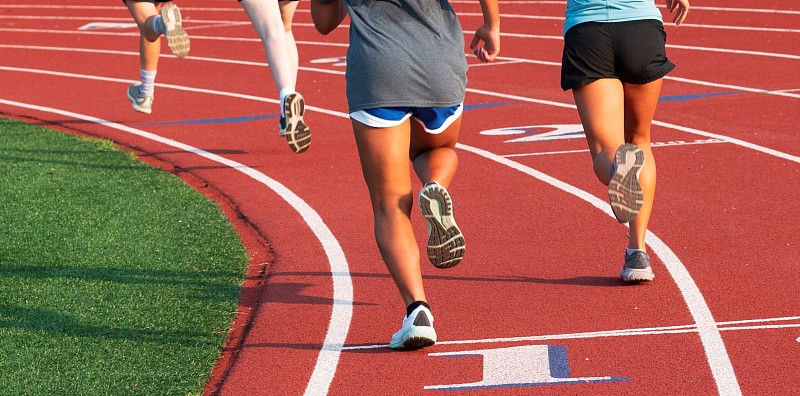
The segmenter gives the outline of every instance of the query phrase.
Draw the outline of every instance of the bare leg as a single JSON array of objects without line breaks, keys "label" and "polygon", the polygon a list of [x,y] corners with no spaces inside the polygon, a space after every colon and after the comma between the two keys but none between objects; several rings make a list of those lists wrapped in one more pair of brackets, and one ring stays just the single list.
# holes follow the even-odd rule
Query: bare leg
[{"label": "bare leg", "polygon": [[297,77],[299,65],[299,56],[297,47],[292,30],[292,23],[293,17],[299,1],[287,1],[283,0],[279,2],[281,15],[283,22],[285,31],[286,47],[289,56],[293,79],[292,77],[293,86],[296,86]]},{"label": "bare leg", "polygon": [[242,0],[240,3],[251,21],[264,46],[270,71],[279,93],[285,89],[295,90],[295,75],[292,71],[289,55],[286,46],[285,30],[279,6],[275,0]]},{"label": "bare leg", "polygon": [[615,79],[601,79],[580,88],[573,89],[573,93],[580,117],[586,134],[586,138],[593,161],[594,172],[599,180],[607,186],[610,181],[611,171],[615,153],[618,147],[625,143],[624,136],[624,93],[622,83]]},{"label": "bare leg", "polygon": [[157,6],[152,3],[127,1],[126,4],[140,31],[140,68],[147,71],[156,71],[158,63],[161,45],[160,34],[153,29],[152,19],[159,15],[161,3]]},{"label": "bare leg", "polygon": [[629,84],[624,84],[625,110],[625,141],[640,147],[645,154],[645,164],[639,178],[644,197],[642,206],[638,216],[630,224],[631,231],[628,247],[645,250],[645,240],[647,228],[652,209],[656,185],[656,165],[650,144],[650,127],[656,108],[663,80],[659,79],[653,82],[641,85]]},{"label": "bare leg", "polygon": [[372,128],[353,120],[353,127],[363,173],[370,195],[374,218],[374,231],[379,250],[406,306],[416,301],[426,301],[421,275],[419,250],[413,231],[410,217],[413,200],[408,159],[408,152],[411,136],[409,120],[398,126],[389,128]]},{"label": "bare leg", "polygon": [[457,169],[458,161],[455,147],[459,133],[462,118],[460,117],[440,134],[431,134],[425,131],[422,125],[412,120],[412,135],[409,156],[412,161],[416,173],[423,185],[432,180],[437,182],[444,187],[448,188]]},{"label": "bare leg", "polygon": [[652,209],[656,180],[656,167],[650,144],[650,127],[657,103],[662,81],[661,79],[644,85],[624,84],[615,79],[602,79],[572,91],[586,134],[588,144],[593,160],[595,174],[600,181],[608,186],[615,150],[625,142],[636,144],[645,154],[645,164],[639,178],[644,197],[643,203],[638,216],[630,223],[631,231],[628,247],[644,250],[646,231]]}]

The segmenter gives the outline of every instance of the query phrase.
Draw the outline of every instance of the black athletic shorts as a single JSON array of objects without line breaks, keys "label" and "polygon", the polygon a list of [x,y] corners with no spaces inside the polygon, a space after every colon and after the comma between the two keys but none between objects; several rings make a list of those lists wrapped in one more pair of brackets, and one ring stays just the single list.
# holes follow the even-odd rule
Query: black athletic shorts
[{"label": "black athletic shorts", "polygon": [[615,78],[625,83],[638,84],[645,84],[662,78],[676,66],[667,59],[665,50],[666,36],[662,23],[657,20],[648,19],[634,21],[606,23],[594,22],[581,23],[570,28],[565,35],[562,59],[561,86],[564,91],[581,87],[602,78]]}]

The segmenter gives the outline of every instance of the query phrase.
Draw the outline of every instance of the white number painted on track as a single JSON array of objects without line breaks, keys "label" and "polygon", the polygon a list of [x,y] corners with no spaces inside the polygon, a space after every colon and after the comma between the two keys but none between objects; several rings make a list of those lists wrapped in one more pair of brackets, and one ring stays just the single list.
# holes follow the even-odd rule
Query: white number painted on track
[{"label": "white number painted on track", "polygon": [[568,366],[566,347],[560,346],[537,345],[515,347],[436,353],[432,353],[428,356],[450,357],[483,356],[483,377],[480,381],[467,383],[425,386],[425,390],[461,390],[495,388],[517,386],[532,386],[605,382],[617,382],[630,381],[629,378],[608,376],[602,377],[570,377]]},{"label": "white number painted on track", "polygon": [[526,136],[504,141],[507,143],[516,143],[559,140],[584,138],[584,130],[582,124],[553,124],[549,125],[537,125],[501,128],[497,129],[482,131],[481,135],[495,136],[527,135]]}]

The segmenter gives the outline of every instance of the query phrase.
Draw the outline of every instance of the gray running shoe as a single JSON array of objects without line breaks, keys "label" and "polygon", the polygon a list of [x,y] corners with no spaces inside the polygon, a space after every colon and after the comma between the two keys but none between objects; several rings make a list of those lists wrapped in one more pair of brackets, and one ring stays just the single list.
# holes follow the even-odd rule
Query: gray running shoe
[{"label": "gray running shoe", "polygon": [[653,281],[654,277],[654,274],[651,268],[649,255],[645,252],[636,250],[632,255],[625,254],[625,263],[620,273],[622,279],[627,282],[646,282]]},{"label": "gray running shoe", "polygon": [[135,82],[128,88],[127,92],[127,96],[132,103],[132,106],[135,111],[147,114],[151,114],[152,110],[152,106],[154,98],[151,96],[145,96],[141,94],[140,90],[141,82]]},{"label": "gray running shoe", "polygon": [[279,122],[280,132],[280,136],[285,137],[291,149],[296,153],[300,153],[304,152],[309,148],[311,141],[311,132],[304,122],[303,117],[305,108],[303,95],[297,93],[286,95],[283,105],[283,114]]},{"label": "gray running shoe", "polygon": [[447,190],[436,182],[432,181],[425,185],[419,193],[418,204],[426,223],[428,232],[427,247],[427,252],[430,262],[436,267],[441,269],[450,268],[458,264],[462,260],[465,250],[465,240],[453,217],[453,206],[451,198]]},{"label": "gray running shoe", "polygon": [[638,179],[644,164],[644,152],[638,147],[632,144],[626,144],[622,145],[617,149],[613,165],[611,180],[608,187],[609,200],[614,214],[617,220],[621,223],[627,223],[633,220],[638,214],[643,202],[643,192]]},{"label": "gray running shoe", "polygon": [[174,55],[182,59],[188,55],[190,48],[190,44],[188,35],[182,26],[182,18],[178,6],[172,3],[167,3],[162,6],[160,13],[165,29],[165,36],[168,46]]},{"label": "gray running shoe", "polygon": [[401,329],[394,334],[389,345],[390,349],[408,350],[413,349],[417,349],[433,345],[437,341],[437,336],[433,326],[433,316],[428,308],[420,305],[409,315],[404,318]]}]

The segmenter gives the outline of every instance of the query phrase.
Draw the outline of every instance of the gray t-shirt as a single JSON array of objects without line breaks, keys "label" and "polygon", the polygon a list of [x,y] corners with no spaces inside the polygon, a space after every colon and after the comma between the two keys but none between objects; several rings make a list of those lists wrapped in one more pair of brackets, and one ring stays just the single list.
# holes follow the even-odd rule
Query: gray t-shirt
[{"label": "gray t-shirt", "polygon": [[347,55],[346,90],[350,112],[379,107],[440,107],[453,106],[463,102],[465,94],[467,65],[464,52],[464,37],[457,17],[447,0],[346,0],[350,20],[350,42]]}]

